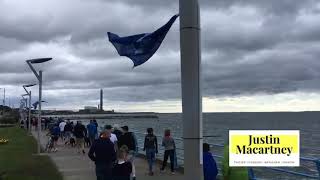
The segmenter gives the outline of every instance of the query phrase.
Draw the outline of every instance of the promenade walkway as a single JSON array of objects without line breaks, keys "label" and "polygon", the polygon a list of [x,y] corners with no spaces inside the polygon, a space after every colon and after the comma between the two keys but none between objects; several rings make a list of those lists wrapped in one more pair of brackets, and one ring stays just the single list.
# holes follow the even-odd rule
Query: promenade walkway
[{"label": "promenade walkway", "polygon": [[[62,142],[59,140],[58,152],[44,153],[49,156],[57,166],[59,170],[63,175],[65,180],[96,180],[95,171],[95,166],[93,162],[87,157],[88,148],[86,148],[86,153],[85,155],[77,153],[77,149],[68,146],[64,146]],[[137,175],[136,173],[137,180],[183,180],[183,175],[179,173],[174,174],[176,175],[170,175],[169,173],[159,174],[160,165],[158,163],[156,166],[155,176],[147,176],[147,161],[142,158],[136,158],[136,167]],[[40,137],[42,146],[44,147],[48,140],[46,136],[45,137],[45,132],[42,132]],[[38,135],[33,131],[32,133],[36,139]],[[171,171],[168,168],[167,172]]]}]

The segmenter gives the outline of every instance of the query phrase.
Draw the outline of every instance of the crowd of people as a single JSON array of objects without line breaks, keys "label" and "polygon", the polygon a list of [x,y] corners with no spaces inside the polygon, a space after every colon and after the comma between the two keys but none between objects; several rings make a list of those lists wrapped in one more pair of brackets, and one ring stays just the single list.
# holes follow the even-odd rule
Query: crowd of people
[{"label": "crowd of people", "polygon": [[134,160],[137,153],[137,142],[135,137],[133,133],[129,131],[128,125],[121,127],[122,133],[117,136],[114,132],[114,129],[108,124],[100,134],[97,140],[94,141],[90,148],[88,155],[91,160],[95,162],[96,168],[96,172],[97,180],[107,180],[111,179],[116,180],[130,180],[131,177],[134,180],[136,179]]},{"label": "crowd of people", "polygon": [[[90,147],[88,154],[89,158],[96,163],[96,174],[98,180],[106,180],[112,178],[114,180],[124,180],[132,178],[134,180],[136,179],[136,172],[134,160],[138,152],[138,146],[137,139],[134,133],[129,131],[129,127],[127,126],[112,125],[105,125],[102,132],[98,133],[98,124],[96,120],[90,120],[90,123],[85,126],[81,121],[77,121],[75,125],[71,120],[63,121],[65,120],[59,120],[50,127],[49,128],[49,133],[53,141],[53,151],[57,151],[58,140],[62,142],[61,144],[77,148],[78,153],[86,154],[85,150],[85,146]],[[158,153],[158,143],[157,138],[154,134],[152,128],[148,128],[147,133],[145,137],[143,150],[146,151],[146,156],[148,161],[149,169],[148,175],[153,176],[154,174],[154,166],[156,158],[156,154]],[[168,157],[170,157],[171,169],[171,173],[174,174],[174,158],[173,158],[175,147],[174,139],[170,136],[170,130],[166,130],[162,142],[165,149],[164,160],[161,169],[163,173],[167,163]]]},{"label": "crowd of people", "polygon": [[[95,163],[97,180],[136,180],[135,157],[138,152],[138,145],[136,137],[134,133],[129,131],[129,127],[128,126],[110,125],[105,125],[102,131],[98,133],[98,124],[96,120],[90,120],[90,123],[85,126],[81,121],[77,121],[76,124],[69,120],[65,121],[62,119],[49,128],[49,132],[54,142],[53,149],[57,152],[57,142],[61,139],[62,144],[67,146],[76,147],[78,153],[86,154],[85,146],[89,147],[88,157]],[[155,169],[156,154],[158,154],[158,138],[154,133],[153,128],[147,128],[143,146],[148,164],[148,175],[153,176]],[[162,164],[160,169],[160,173],[164,173],[169,158],[171,174],[175,175],[175,156],[176,146],[170,130],[166,128],[161,144],[164,149],[164,154]],[[217,165],[210,151],[210,145],[204,142],[203,147],[203,171],[205,180],[215,180],[218,173]]]},{"label": "crowd of people", "polygon": [[[32,117],[29,123],[29,118],[27,117],[24,118],[26,119],[21,119],[20,122],[20,127],[23,128],[29,129],[30,128],[34,130],[37,130],[38,128],[38,118],[36,117]],[[55,120],[52,119],[54,118],[42,118],[41,121],[41,129],[44,130],[48,129],[49,127],[49,123]],[[56,121],[58,121],[57,119]]]}]

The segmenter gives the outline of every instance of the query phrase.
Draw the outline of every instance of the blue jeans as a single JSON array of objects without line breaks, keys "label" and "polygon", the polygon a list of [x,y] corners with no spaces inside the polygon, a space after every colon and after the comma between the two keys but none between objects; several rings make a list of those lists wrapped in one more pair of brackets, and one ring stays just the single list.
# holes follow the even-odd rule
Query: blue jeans
[{"label": "blue jeans", "polygon": [[112,165],[111,163],[109,164],[96,164],[96,172],[97,180],[112,180]]},{"label": "blue jeans", "polygon": [[153,168],[152,168],[155,161],[155,155],[156,151],[155,149],[147,148],[146,151],[146,155],[149,167],[149,172],[152,172]]},{"label": "blue jeans", "polygon": [[89,135],[89,136],[90,143],[91,147],[94,142],[96,138],[96,135],[94,133],[93,135]]}]

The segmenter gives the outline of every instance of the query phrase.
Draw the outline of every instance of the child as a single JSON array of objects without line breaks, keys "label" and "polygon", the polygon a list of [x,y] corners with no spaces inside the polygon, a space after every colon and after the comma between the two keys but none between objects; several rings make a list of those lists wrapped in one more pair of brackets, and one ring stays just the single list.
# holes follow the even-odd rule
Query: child
[{"label": "child", "polygon": [[174,169],[174,160],[175,144],[174,140],[171,136],[170,130],[168,129],[166,130],[165,131],[164,136],[162,142],[162,146],[164,146],[165,150],[163,163],[162,165],[161,172],[163,172],[166,166],[168,158],[170,155],[171,172],[172,175],[175,174]]},{"label": "child", "polygon": [[132,172],[132,165],[130,161],[127,161],[128,151],[129,153],[128,147],[125,145],[123,145],[118,151],[118,159],[115,165],[114,166],[112,171],[113,175],[113,180],[130,180],[130,176]]},{"label": "child", "polygon": [[152,176],[153,176],[153,168],[152,168],[155,161],[155,154],[158,153],[158,149],[157,138],[153,133],[153,129],[152,128],[148,128],[147,131],[147,135],[145,137],[144,146],[143,150],[146,151],[146,156],[148,161],[149,167],[149,175]]},{"label": "child", "polygon": [[210,151],[210,145],[206,143],[204,143],[203,146],[203,166],[204,180],[216,180],[216,177],[218,173],[218,171],[216,163]]}]

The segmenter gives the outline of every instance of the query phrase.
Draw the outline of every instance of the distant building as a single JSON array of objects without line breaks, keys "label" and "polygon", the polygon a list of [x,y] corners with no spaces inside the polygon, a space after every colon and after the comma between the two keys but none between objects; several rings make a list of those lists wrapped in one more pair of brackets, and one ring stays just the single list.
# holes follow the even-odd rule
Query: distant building
[{"label": "distant building", "polygon": [[80,110],[79,111],[79,112],[84,113],[96,113],[98,110],[98,108],[94,106],[85,106],[84,109]]},{"label": "distant building", "polygon": [[102,111],[103,111],[103,89],[101,89],[100,92],[100,101],[99,110]]},{"label": "distant building", "polygon": [[106,113],[114,113],[116,112],[112,109],[113,110],[103,111]]},{"label": "distant building", "polygon": [[86,106],[85,105],[84,110],[94,111],[94,112],[98,110],[98,108],[94,106]]},{"label": "distant building", "polygon": [[87,110],[97,110],[97,107],[93,106],[85,106],[84,109]]}]

